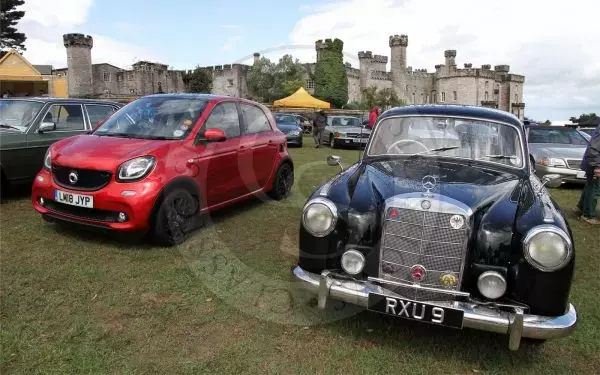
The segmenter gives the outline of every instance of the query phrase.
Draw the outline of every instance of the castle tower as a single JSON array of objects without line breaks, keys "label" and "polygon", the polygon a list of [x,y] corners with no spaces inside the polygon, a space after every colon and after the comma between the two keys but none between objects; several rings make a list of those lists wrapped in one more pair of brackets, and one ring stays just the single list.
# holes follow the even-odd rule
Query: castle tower
[{"label": "castle tower", "polygon": [[260,61],[260,55],[261,57],[260,53],[256,52],[253,55],[253,63],[256,64]]},{"label": "castle tower", "polygon": [[63,35],[63,41],[67,51],[67,62],[68,72],[67,76],[68,88],[68,93],[69,97],[87,96],[93,94],[93,78],[92,69],[91,50],[93,46],[93,38],[88,35],[72,33]]},{"label": "castle tower", "polygon": [[390,59],[390,70],[392,78],[393,89],[399,95],[400,99],[405,97],[405,90],[401,90],[402,84],[405,80],[406,72],[408,39],[407,35],[393,35],[389,37],[389,46],[391,50]]},{"label": "castle tower", "polygon": [[361,91],[367,88],[368,79],[373,66],[373,56],[371,51],[362,51],[358,53],[359,62],[360,76],[360,87]]},{"label": "castle tower", "polygon": [[446,50],[444,54],[445,58],[445,64],[447,68],[449,73],[455,72],[456,68],[456,64],[455,60],[456,56],[456,50]]}]

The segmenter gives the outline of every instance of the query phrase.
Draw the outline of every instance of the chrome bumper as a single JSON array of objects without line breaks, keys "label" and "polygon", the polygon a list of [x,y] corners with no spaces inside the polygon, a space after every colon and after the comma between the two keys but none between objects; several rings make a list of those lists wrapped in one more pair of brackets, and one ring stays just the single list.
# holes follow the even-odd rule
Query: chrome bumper
[{"label": "chrome bumper", "polygon": [[564,182],[586,183],[586,178],[577,178],[577,173],[581,171],[581,170],[567,168],[563,168],[549,167],[536,164],[536,175],[541,179],[546,175],[553,174],[557,174],[561,176]]},{"label": "chrome bumper", "polygon": [[[569,335],[576,326],[577,316],[574,306],[569,304],[569,310],[565,315],[554,317],[524,314],[523,310],[515,307],[512,313],[470,302],[435,302],[436,305],[464,310],[463,327],[509,335],[509,348],[516,351],[519,347],[521,338],[542,339],[551,339]],[[318,295],[318,307],[324,309],[329,298],[342,301],[364,307],[368,307],[368,297],[370,293],[375,293],[398,297],[401,297],[393,292],[378,285],[365,281],[358,281],[340,278],[326,271],[319,275],[304,270],[299,266],[293,266],[292,272],[295,279],[301,282],[301,288]]]}]

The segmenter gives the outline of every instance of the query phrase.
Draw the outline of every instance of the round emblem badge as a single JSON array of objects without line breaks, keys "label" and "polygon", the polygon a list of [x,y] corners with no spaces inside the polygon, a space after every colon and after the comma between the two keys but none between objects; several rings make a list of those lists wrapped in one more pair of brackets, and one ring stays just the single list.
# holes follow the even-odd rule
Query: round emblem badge
[{"label": "round emblem badge", "polygon": [[460,215],[455,215],[451,217],[450,222],[451,227],[455,229],[461,229],[464,225],[464,218]]},{"label": "round emblem badge", "polygon": [[415,265],[411,268],[410,273],[411,271],[411,276],[415,281],[419,282],[425,279],[426,271],[424,267],[420,265]]},{"label": "round emblem badge", "polygon": [[446,273],[448,274],[443,274],[440,279],[441,282],[444,287],[449,288],[457,285],[457,278],[454,274],[450,273]]},{"label": "round emblem badge", "polygon": [[421,207],[426,210],[430,209],[431,207],[431,202],[428,200],[423,200],[421,203]]}]

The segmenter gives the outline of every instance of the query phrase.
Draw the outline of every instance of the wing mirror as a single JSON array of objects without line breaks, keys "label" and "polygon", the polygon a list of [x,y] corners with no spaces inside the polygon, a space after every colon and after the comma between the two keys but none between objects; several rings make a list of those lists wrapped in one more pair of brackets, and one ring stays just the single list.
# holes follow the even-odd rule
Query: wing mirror
[{"label": "wing mirror", "polygon": [[38,129],[38,133],[43,133],[48,131],[52,131],[56,130],[56,124],[53,122],[42,122],[39,127]]},{"label": "wing mirror", "polygon": [[562,178],[560,175],[556,174],[547,174],[549,175],[544,175],[542,181],[543,185],[541,186],[547,186],[551,188],[557,188],[561,186],[562,184]]},{"label": "wing mirror", "polygon": [[208,129],[204,131],[199,133],[196,139],[196,144],[198,144],[206,142],[222,142],[228,139],[227,138],[227,137],[223,130],[219,129]]},{"label": "wing mirror", "polygon": [[342,159],[340,156],[334,155],[329,155],[327,158],[327,164],[331,166],[336,166],[336,165],[340,167],[343,172],[343,169],[344,171],[343,166],[341,163]]}]

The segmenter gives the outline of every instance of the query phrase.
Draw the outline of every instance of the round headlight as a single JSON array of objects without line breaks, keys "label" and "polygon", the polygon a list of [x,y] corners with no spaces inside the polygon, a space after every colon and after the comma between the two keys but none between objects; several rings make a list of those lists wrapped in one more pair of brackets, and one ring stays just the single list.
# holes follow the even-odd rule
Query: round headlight
[{"label": "round headlight", "polygon": [[479,276],[477,283],[478,288],[481,294],[487,298],[492,299],[496,299],[502,296],[506,291],[507,286],[506,281],[503,276],[499,273],[495,271],[486,271]]},{"label": "round headlight", "polygon": [[304,226],[308,232],[317,237],[324,237],[334,230],[337,219],[337,210],[335,205],[329,200],[322,198],[317,198],[312,200],[305,206],[302,219]]},{"label": "round headlight", "polygon": [[365,263],[365,259],[362,253],[356,250],[348,250],[342,255],[341,260],[341,265],[344,271],[351,275],[355,275],[359,274],[363,270]]},{"label": "round headlight", "polygon": [[549,225],[542,225],[534,228],[529,232],[524,240],[524,253],[525,257],[530,264],[539,270],[546,272],[550,272],[555,271],[565,266],[571,258],[572,254],[572,243],[568,235],[562,229]]}]

